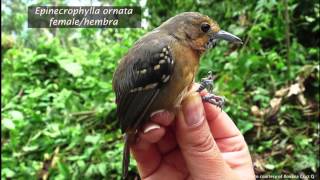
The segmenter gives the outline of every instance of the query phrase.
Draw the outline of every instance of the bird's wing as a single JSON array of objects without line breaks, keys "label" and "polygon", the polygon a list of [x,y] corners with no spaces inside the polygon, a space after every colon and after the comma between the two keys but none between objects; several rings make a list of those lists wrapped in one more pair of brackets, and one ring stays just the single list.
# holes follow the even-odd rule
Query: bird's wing
[{"label": "bird's wing", "polygon": [[142,122],[146,119],[148,115],[147,113],[149,108],[159,93],[162,86],[169,81],[174,66],[174,62],[169,43],[161,42],[153,46],[149,44],[155,44],[151,42],[145,43],[139,43],[125,56],[114,75],[113,82],[113,87],[116,93],[117,113],[120,123],[122,132],[124,132],[130,128],[136,130]]}]

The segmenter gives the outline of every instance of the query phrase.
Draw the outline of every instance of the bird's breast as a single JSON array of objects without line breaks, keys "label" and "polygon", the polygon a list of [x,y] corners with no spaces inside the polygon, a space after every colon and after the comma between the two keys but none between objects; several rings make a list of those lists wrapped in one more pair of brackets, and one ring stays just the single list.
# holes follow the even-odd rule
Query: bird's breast
[{"label": "bird's breast", "polygon": [[183,99],[189,92],[191,88],[195,78],[196,73],[198,69],[199,61],[199,56],[192,50],[188,47],[178,44],[180,43],[171,44],[171,48],[174,59],[174,67],[173,72],[169,81],[161,90],[157,98],[153,104],[150,109],[150,113],[157,110],[162,109],[171,110],[173,111],[176,107],[180,105]]}]

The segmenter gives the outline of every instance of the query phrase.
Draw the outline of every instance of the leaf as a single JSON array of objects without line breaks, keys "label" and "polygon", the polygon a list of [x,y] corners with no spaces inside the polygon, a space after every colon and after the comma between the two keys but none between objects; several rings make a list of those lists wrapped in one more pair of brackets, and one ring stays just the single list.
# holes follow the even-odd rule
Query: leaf
[{"label": "leaf", "polygon": [[315,18],[307,16],[305,17],[306,21],[310,22],[314,22],[315,20]]},{"label": "leaf", "polygon": [[274,109],[278,109],[280,107],[282,100],[282,98],[273,98],[270,102],[270,106]]},{"label": "leaf", "polygon": [[33,145],[29,146],[25,146],[21,149],[25,152],[30,152],[34,151],[38,149],[39,145]]},{"label": "leaf", "polygon": [[69,176],[70,174],[69,168],[64,164],[62,162],[58,161],[57,165],[59,170],[59,172],[63,174],[65,178]]},{"label": "leaf", "polygon": [[88,168],[85,173],[85,177],[89,177],[96,173],[97,170],[95,165],[93,164],[91,164]]},{"label": "leaf", "polygon": [[49,137],[51,138],[55,138],[59,136],[60,134],[61,136],[61,130],[59,126],[59,124],[55,123],[50,123],[52,124],[48,124],[46,129],[43,132],[44,135]]},{"label": "leaf", "polygon": [[10,130],[15,129],[15,125],[11,119],[3,119],[1,122],[1,123],[5,128],[10,129]]},{"label": "leaf", "polygon": [[246,121],[239,119],[237,122],[237,126],[238,126],[242,134],[244,134],[248,131],[254,127],[253,123],[248,121]]},{"label": "leaf", "polygon": [[80,170],[84,170],[86,166],[86,164],[83,160],[79,160],[78,159],[77,164]]},{"label": "leaf", "polygon": [[288,95],[286,96],[289,97],[293,95],[296,95],[304,91],[305,89],[300,83],[296,83],[292,85],[291,84]]},{"label": "leaf", "polygon": [[66,158],[67,160],[72,161],[76,161],[86,159],[87,157],[83,155],[79,156],[78,155],[74,156],[70,156]]},{"label": "leaf", "polygon": [[108,175],[106,173],[107,167],[106,163],[101,163],[97,165],[98,171],[104,176]]},{"label": "leaf", "polygon": [[101,136],[99,135],[89,135],[85,137],[85,142],[95,144],[99,142],[97,141],[99,141]]},{"label": "leaf", "polygon": [[62,68],[75,77],[79,77],[79,76],[83,75],[84,72],[83,71],[82,66],[78,63],[73,62],[68,60],[60,60],[59,63]]},{"label": "leaf", "polygon": [[15,172],[8,168],[4,168],[4,170],[3,168],[1,174],[4,174],[6,176],[4,177],[11,178],[15,175]]},{"label": "leaf", "polygon": [[313,172],[316,172],[317,160],[317,158],[315,154],[310,154],[306,155],[302,154],[298,154],[300,155],[297,155],[297,161],[295,163],[294,169],[297,171],[301,171],[308,168],[311,168]]},{"label": "leaf", "polygon": [[269,170],[271,170],[275,169],[275,165],[271,164],[265,164],[264,167]]},{"label": "leaf", "polygon": [[14,111],[10,111],[9,113],[11,116],[13,120],[18,120],[19,121],[24,119],[24,118],[23,114],[19,111],[18,111],[12,110]]}]

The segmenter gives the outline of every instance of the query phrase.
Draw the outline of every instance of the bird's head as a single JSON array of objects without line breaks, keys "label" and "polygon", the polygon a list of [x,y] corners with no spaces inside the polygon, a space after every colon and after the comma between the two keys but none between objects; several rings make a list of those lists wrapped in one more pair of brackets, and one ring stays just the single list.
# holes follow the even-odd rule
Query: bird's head
[{"label": "bird's head", "polygon": [[232,34],[225,31],[221,30],[218,24],[207,16],[194,12],[186,12],[175,16],[169,19],[160,26],[159,25],[158,29],[165,31],[176,38],[180,40],[184,41],[195,50],[201,53],[210,48],[214,47],[219,40],[224,40],[228,41],[232,43],[237,43],[242,44],[242,40],[238,37]]}]

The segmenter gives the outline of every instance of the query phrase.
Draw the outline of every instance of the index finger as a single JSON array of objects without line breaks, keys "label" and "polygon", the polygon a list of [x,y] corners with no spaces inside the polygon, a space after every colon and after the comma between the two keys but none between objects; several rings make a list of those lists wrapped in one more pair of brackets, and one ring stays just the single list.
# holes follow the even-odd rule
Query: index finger
[{"label": "index finger", "polygon": [[216,106],[209,103],[204,103],[204,106],[208,123],[210,127],[211,132],[218,146],[222,153],[224,159],[231,168],[237,172],[240,177],[247,177],[244,179],[255,179],[253,169],[252,162],[248,148],[243,136],[239,130],[231,119],[226,113]]},{"label": "index finger", "polygon": [[[241,134],[239,130],[229,116],[223,111],[218,107],[207,102],[203,103],[206,115],[207,120],[213,136],[216,140],[222,138],[220,139],[228,138],[241,135]],[[192,88],[194,91],[198,89],[200,85],[201,84],[195,83],[194,83]],[[199,93],[202,97],[208,94],[208,92],[205,88],[204,90]]]},{"label": "index finger", "polygon": [[204,107],[206,114],[207,119],[213,136],[216,139],[220,139],[228,138],[241,135],[241,133],[229,116],[223,111],[218,107],[209,103],[205,102],[204,103]]}]

